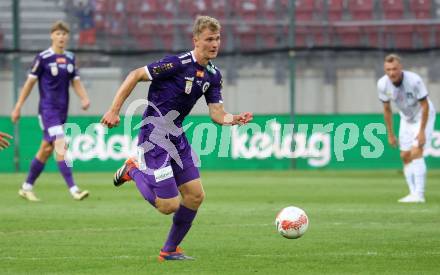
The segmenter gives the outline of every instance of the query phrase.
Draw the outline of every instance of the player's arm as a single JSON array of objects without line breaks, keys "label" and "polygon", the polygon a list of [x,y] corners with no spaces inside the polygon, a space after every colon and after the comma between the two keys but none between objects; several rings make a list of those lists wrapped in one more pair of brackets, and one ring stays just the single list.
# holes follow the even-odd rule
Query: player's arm
[{"label": "player's arm", "polygon": [[72,85],[76,94],[77,94],[81,101],[82,108],[83,110],[87,110],[88,109],[90,105],[90,101],[87,93],[82,83],[79,78],[74,78],[72,82]]},{"label": "player's arm", "polygon": [[110,128],[114,127],[118,125],[120,120],[119,113],[121,109],[123,104],[128,97],[136,86],[138,82],[143,81],[148,81],[150,80],[146,72],[144,67],[133,70],[130,72],[118,90],[108,111],[106,112],[100,122]]},{"label": "player's arm", "polygon": [[223,103],[211,103],[207,105],[209,109],[209,114],[213,122],[214,122],[221,125],[241,125],[245,124],[249,122],[253,119],[253,117],[252,113],[248,112],[244,112],[238,115],[234,115],[226,112],[224,109]]},{"label": "player's arm", "polygon": [[419,101],[421,105],[422,113],[420,127],[420,129],[417,137],[418,141],[418,145],[419,147],[423,147],[426,141],[425,132],[426,125],[428,120],[429,112],[429,104],[427,98],[427,96]]},{"label": "player's arm", "polygon": [[1,132],[0,133],[0,151],[8,147],[9,147],[10,143],[6,138],[11,139],[13,139],[11,138],[13,137],[8,134]]},{"label": "player's arm", "polygon": [[392,111],[390,102],[389,101],[387,102],[383,102],[383,108],[385,124],[387,129],[388,135],[388,141],[391,146],[396,147],[397,145],[397,141],[396,137],[394,133],[393,127],[392,116]]},{"label": "player's arm", "polygon": [[38,78],[31,76],[29,76],[25,82],[25,83],[20,92],[20,95],[18,100],[11,114],[11,119],[13,123],[15,123],[19,120],[22,106],[24,105],[24,103],[31,92],[33,87],[38,80]]}]

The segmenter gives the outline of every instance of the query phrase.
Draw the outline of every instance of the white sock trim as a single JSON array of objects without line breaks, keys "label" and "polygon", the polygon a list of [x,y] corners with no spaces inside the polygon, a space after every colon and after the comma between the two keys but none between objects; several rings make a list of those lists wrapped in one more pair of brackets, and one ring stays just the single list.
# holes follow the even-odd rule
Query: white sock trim
[{"label": "white sock trim", "polygon": [[33,187],[34,186],[26,182],[25,181],[22,185],[22,189],[25,191],[32,191]]},{"label": "white sock trim", "polygon": [[79,188],[75,185],[73,186],[69,189],[69,190],[71,194],[73,194],[79,191]]}]

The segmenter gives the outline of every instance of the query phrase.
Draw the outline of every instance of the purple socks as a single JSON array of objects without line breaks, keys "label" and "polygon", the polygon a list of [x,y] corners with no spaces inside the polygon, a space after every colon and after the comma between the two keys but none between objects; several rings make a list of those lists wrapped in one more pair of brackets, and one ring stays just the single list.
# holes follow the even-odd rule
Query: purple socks
[{"label": "purple socks", "polygon": [[197,211],[188,208],[182,205],[181,204],[179,208],[175,213],[173,219],[173,223],[166,242],[162,250],[166,252],[171,252],[176,251],[177,246],[179,245],[191,227],[193,221],[197,213]]},{"label": "purple socks", "polygon": [[57,164],[59,169],[69,188],[71,188],[75,185],[72,174],[71,168],[66,165],[65,161],[58,161]]},{"label": "purple socks", "polygon": [[27,183],[31,185],[33,185],[35,181],[44,169],[45,163],[44,163],[40,161],[36,158],[34,158],[31,163],[30,170],[27,177],[26,182]]}]

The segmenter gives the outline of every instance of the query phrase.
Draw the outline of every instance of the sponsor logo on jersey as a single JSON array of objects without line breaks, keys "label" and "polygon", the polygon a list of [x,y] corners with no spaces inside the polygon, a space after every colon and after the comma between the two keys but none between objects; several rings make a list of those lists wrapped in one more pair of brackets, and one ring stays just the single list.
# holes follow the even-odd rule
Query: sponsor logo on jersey
[{"label": "sponsor logo on jersey", "polygon": [[185,85],[185,92],[186,94],[190,94],[191,92],[194,79],[194,77],[185,77],[186,82]]},{"label": "sponsor logo on jersey", "polygon": [[162,64],[158,66],[153,67],[153,73],[155,74],[159,74],[164,72],[173,68],[173,63],[164,63],[166,64]]},{"label": "sponsor logo on jersey", "polygon": [[210,83],[209,82],[205,82],[203,85],[202,90],[204,94],[208,89],[210,85]]},{"label": "sponsor logo on jersey", "polygon": [[58,74],[58,66],[57,68],[56,64],[54,65],[50,65],[50,69],[52,76],[57,76]]}]

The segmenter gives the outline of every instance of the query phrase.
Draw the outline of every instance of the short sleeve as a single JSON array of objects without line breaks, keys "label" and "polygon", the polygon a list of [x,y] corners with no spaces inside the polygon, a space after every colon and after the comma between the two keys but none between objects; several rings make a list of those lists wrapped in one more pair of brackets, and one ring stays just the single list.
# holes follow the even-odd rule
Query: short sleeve
[{"label": "short sleeve", "polygon": [[389,96],[386,93],[386,89],[385,84],[383,80],[384,79],[380,79],[377,84],[378,96],[380,101],[381,100],[383,102],[389,102],[390,100]]},{"label": "short sleeve", "polygon": [[144,67],[149,79],[152,80],[159,79],[166,79],[173,75],[181,69],[182,64],[177,56],[168,56],[158,61],[152,63]]},{"label": "short sleeve", "polygon": [[417,77],[415,84],[415,90],[416,96],[418,100],[422,100],[426,98],[428,96],[428,92],[425,85],[420,77]]},{"label": "short sleeve", "polygon": [[214,80],[212,84],[204,94],[205,98],[207,104],[214,103],[223,103],[222,94],[221,95],[223,81],[220,73],[217,69],[216,72]]},{"label": "short sleeve", "polygon": [[29,76],[34,78],[38,78],[42,75],[43,69],[44,67],[42,63],[42,59],[40,55],[37,55],[34,60],[30,69]]}]

